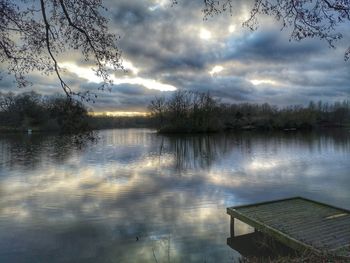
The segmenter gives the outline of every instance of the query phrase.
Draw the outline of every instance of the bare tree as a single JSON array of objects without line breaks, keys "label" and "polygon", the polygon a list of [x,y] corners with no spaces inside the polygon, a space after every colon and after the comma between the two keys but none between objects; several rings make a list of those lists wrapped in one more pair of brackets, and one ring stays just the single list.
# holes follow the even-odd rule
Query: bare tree
[{"label": "bare tree", "polygon": [[163,125],[165,110],[166,112],[166,101],[164,97],[155,97],[155,99],[151,101],[148,107],[152,115],[157,116],[159,120],[159,125],[160,127]]},{"label": "bare tree", "polygon": [[[334,42],[344,37],[340,32],[339,27],[342,24],[350,23],[350,0],[254,0],[254,4],[251,10],[249,19],[242,24],[252,30],[256,30],[258,25],[258,16],[261,14],[272,16],[277,20],[282,22],[282,29],[289,27],[292,29],[290,39],[299,41],[308,38],[319,38],[327,41],[330,47],[334,47]],[[224,12],[228,12],[232,13],[235,6],[235,0],[204,0],[204,6],[203,11],[205,19],[210,16],[214,16]],[[345,60],[350,59],[350,46],[345,52]],[[176,4],[176,0],[172,1]]]},{"label": "bare tree", "polygon": [[111,81],[108,70],[122,68],[121,59],[121,53],[117,46],[117,36],[108,32],[108,19],[101,14],[106,10],[102,5],[102,0],[0,0],[0,62],[6,64],[9,73],[14,75],[18,86],[22,87],[28,84],[25,75],[32,71],[39,71],[45,74],[56,74],[63,90],[68,97],[75,95],[87,100],[91,99],[89,92],[74,92],[64,80],[57,58],[69,49],[79,50],[87,61],[92,60],[95,65],[94,70],[97,76],[101,77],[103,81],[100,89],[110,88]]}]

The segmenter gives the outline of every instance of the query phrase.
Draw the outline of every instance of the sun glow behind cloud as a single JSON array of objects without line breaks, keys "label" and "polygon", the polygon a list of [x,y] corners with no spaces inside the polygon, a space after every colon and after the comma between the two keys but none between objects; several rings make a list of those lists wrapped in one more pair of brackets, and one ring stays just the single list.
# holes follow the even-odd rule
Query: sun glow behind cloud
[{"label": "sun glow behind cloud", "polygon": [[209,71],[209,74],[213,76],[215,74],[219,73],[224,70],[224,67],[220,66],[221,65],[217,65],[213,67],[211,71]]},{"label": "sun glow behind cloud", "polygon": [[123,61],[123,65],[125,69],[125,70],[129,71],[136,75],[138,74],[140,70],[138,69],[140,68],[135,67],[131,61],[125,60]]},{"label": "sun glow behind cloud", "polygon": [[[125,77],[118,78],[114,76],[111,76],[111,79],[115,85],[124,84],[130,84],[139,85],[143,86],[148,89],[154,89],[162,91],[174,91],[178,88],[172,85],[163,83],[154,79],[150,79],[137,76],[132,77],[125,76]],[[95,74],[92,69],[79,66],[74,63],[70,62],[65,62],[60,64],[61,67],[89,81],[89,82],[100,83],[102,82],[102,79]],[[130,70],[136,75],[138,74],[138,70],[132,63],[127,61],[125,67]]]},{"label": "sun glow behind cloud", "polygon": [[269,79],[254,79],[250,80],[251,83],[256,86],[258,85],[265,84],[276,85],[277,83],[276,81]]},{"label": "sun glow behind cloud", "polygon": [[212,38],[212,33],[208,30],[204,28],[201,28],[199,33],[199,37],[204,40],[208,40]]},{"label": "sun glow behind cloud", "polygon": [[233,24],[229,26],[228,29],[229,32],[232,33],[236,31],[236,25]]}]

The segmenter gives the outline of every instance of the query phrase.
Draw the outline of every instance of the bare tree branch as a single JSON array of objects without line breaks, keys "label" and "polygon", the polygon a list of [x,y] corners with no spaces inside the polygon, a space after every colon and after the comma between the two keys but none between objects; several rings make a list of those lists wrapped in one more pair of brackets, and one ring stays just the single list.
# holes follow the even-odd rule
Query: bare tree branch
[{"label": "bare tree branch", "polygon": [[[242,24],[252,30],[256,30],[258,26],[258,16],[263,14],[274,17],[277,20],[282,22],[282,28],[290,27],[292,31],[290,39],[299,41],[308,38],[317,38],[325,40],[333,49],[335,46],[335,42],[343,37],[342,33],[338,32],[339,28],[338,26],[345,23],[350,23],[350,0],[254,0],[254,4],[251,10],[249,19]],[[205,20],[210,16],[214,16],[226,11],[231,13],[235,4],[235,0],[204,0],[204,5],[203,10]],[[350,47],[345,52],[344,60],[348,60],[350,56]]]},{"label": "bare tree branch", "polygon": [[45,40],[48,52],[54,64],[54,69],[58,78],[59,78],[61,86],[66,95],[69,96],[71,95],[71,90],[68,86],[63,80],[60,74],[57,61],[53,54],[52,53],[50,45],[50,39],[49,32],[51,31],[50,28],[50,24],[49,24],[46,16],[45,5],[44,0],[40,0],[41,6],[42,15],[44,20],[45,25],[45,29],[46,35]]},{"label": "bare tree branch", "polygon": [[63,72],[59,66],[59,56],[71,50],[80,51],[86,61],[93,62],[95,74],[101,78],[101,89],[110,88],[112,82],[110,78],[111,70],[123,69],[120,51],[117,46],[118,37],[108,32],[108,20],[99,12],[104,9],[101,0],[27,0],[18,2],[14,0],[0,0],[0,62],[5,63],[9,74],[13,74],[19,87],[24,87],[30,83],[26,80],[26,75],[33,71],[38,71],[45,75],[55,74],[63,90],[67,96],[76,96],[88,101],[93,100],[90,91],[81,91],[74,89],[64,80]]}]

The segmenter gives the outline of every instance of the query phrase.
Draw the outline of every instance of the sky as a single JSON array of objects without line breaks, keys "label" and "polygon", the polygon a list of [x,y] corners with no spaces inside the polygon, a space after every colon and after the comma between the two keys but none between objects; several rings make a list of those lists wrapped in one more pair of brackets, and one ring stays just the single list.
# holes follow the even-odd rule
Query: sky
[{"label": "sky", "polygon": [[[232,15],[223,14],[204,20],[202,10],[204,1],[180,1],[176,6],[171,6],[171,0],[104,0],[104,5],[109,9],[106,13],[110,20],[110,30],[120,36],[119,45],[127,73],[120,71],[113,73],[114,86],[111,91],[97,91],[101,81],[91,72],[91,65],[86,63],[75,53],[68,52],[59,58],[60,66],[65,69],[64,78],[74,89],[95,91],[98,96],[95,103],[87,106],[97,112],[117,112],[124,113],[145,112],[150,101],[156,96],[170,96],[176,90],[184,90],[208,92],[225,103],[239,103],[243,102],[260,103],[268,103],[280,106],[295,104],[307,104],[310,100],[331,102],[350,98],[350,61],[344,62],[344,53],[350,38],[348,33],[343,29],[344,38],[336,43],[337,49],[331,49],[326,42],[316,39],[310,39],[299,42],[289,40],[290,32],[288,30],[281,31],[281,24],[266,16],[259,16],[260,27],[254,33],[241,25],[247,18],[253,1],[237,1]],[[62,93],[56,76],[43,76],[38,73],[33,73],[28,77],[34,84],[26,89],[45,94]],[[16,85],[11,76],[5,76],[0,82],[0,91],[17,90]]]}]

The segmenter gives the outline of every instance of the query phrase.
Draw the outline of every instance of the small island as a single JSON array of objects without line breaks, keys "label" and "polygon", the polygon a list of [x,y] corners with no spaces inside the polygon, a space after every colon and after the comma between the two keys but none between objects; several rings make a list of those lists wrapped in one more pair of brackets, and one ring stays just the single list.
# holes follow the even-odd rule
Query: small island
[{"label": "small island", "polygon": [[350,102],[346,100],[332,103],[316,102],[311,101],[308,106],[299,105],[295,105],[284,107],[273,106],[267,103],[262,104],[244,103],[237,104],[227,103],[222,103],[208,92],[204,93],[187,91],[179,91],[174,93],[172,97],[166,98],[162,97],[153,99],[148,107],[160,133],[198,133],[241,130],[257,130],[261,131],[278,130],[290,131],[301,130],[307,130],[323,128],[343,128],[350,127]]}]

